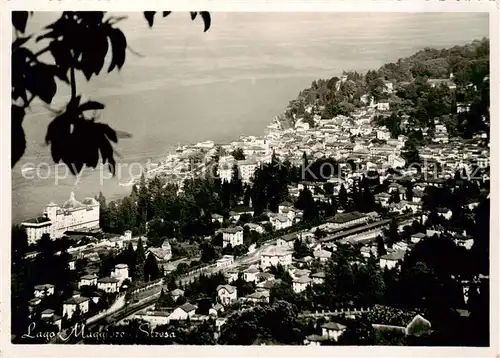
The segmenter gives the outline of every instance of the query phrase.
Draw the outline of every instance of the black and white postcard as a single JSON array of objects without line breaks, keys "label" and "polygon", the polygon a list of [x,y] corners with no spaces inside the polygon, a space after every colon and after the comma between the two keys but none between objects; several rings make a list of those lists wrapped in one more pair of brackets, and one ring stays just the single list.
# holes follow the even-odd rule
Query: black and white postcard
[{"label": "black and white postcard", "polygon": [[[176,354],[203,354],[205,346],[216,346],[221,355],[228,346],[256,346],[267,356],[275,346],[304,346],[285,355],[349,355],[352,349],[366,349],[361,355],[386,355],[384,348],[401,357],[420,347],[456,349],[455,355],[494,356],[498,351],[498,234],[495,213],[494,133],[498,125],[498,9],[493,1],[453,2],[416,1],[416,6],[351,3],[340,8],[310,4],[231,6],[205,4],[204,11],[173,5],[170,11],[158,9],[158,4],[108,2],[93,2],[98,7],[86,9],[83,2],[48,2],[16,8],[12,2],[2,24],[3,80],[2,152],[3,312],[2,332],[11,353],[21,348],[37,356],[49,349],[89,346],[92,357],[121,346],[111,354],[127,355],[128,344],[139,354],[170,345]],[[7,83],[11,80],[11,106],[8,112]],[[232,355],[253,354],[238,347]]]}]

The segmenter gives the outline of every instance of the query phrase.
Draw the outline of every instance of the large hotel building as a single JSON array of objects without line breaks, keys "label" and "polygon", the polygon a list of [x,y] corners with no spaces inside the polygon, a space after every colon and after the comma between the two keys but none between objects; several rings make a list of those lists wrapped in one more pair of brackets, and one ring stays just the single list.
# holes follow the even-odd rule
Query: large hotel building
[{"label": "large hotel building", "polygon": [[30,219],[21,224],[26,230],[29,244],[35,243],[40,239],[43,234],[48,233],[53,239],[62,237],[66,231],[87,230],[99,228],[99,214],[100,204],[93,198],[89,197],[80,202],[76,200],[72,191],[70,197],[61,207],[51,201],[45,209],[42,216]]}]

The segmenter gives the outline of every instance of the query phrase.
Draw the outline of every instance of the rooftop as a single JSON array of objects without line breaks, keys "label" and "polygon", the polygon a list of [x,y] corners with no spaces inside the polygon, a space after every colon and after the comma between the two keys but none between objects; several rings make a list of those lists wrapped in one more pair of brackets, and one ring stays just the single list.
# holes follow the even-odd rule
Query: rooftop
[{"label": "rooftop", "polygon": [[262,291],[257,291],[245,297],[255,299],[264,299],[269,297],[270,296],[270,292],[268,290],[264,290]]},{"label": "rooftop", "polygon": [[48,218],[43,216],[39,216],[39,217],[32,218],[25,221],[22,223],[36,224],[51,223],[51,220]]},{"label": "rooftop", "polygon": [[415,233],[417,234],[413,234],[412,237],[419,238],[421,239],[426,237],[427,236],[423,233]]},{"label": "rooftop", "polygon": [[292,281],[299,283],[304,284],[310,283],[313,280],[309,277],[305,276],[301,276],[296,278]]},{"label": "rooftop", "polygon": [[79,296],[81,297],[73,297],[65,301],[64,304],[69,304],[76,305],[84,302],[89,300],[89,298]]},{"label": "rooftop", "polygon": [[314,257],[321,258],[330,258],[332,255],[332,253],[328,251],[324,250],[317,250],[313,252]]},{"label": "rooftop", "polygon": [[258,277],[259,278],[265,280],[269,280],[274,278],[275,276],[273,274],[266,272],[262,272],[257,275]]},{"label": "rooftop", "polygon": [[197,306],[194,305],[188,302],[185,303],[179,307],[187,313],[188,313],[192,311],[197,309]]},{"label": "rooftop", "polygon": [[278,238],[278,240],[283,240],[288,242],[291,241],[295,241],[297,238],[297,233],[289,233],[291,234],[284,235]]},{"label": "rooftop", "polygon": [[242,231],[243,231],[242,227],[238,226],[234,227],[229,227],[222,230],[223,233],[227,233],[232,234]]},{"label": "rooftop", "polygon": [[277,246],[269,246],[262,254],[262,256],[280,256],[291,255],[292,253],[291,251]]},{"label": "rooftop", "polygon": [[329,330],[342,330],[346,328],[347,327],[343,325],[335,322],[329,322],[322,325],[321,328],[325,328]]},{"label": "rooftop", "polygon": [[325,278],[326,276],[324,272],[322,271],[315,273],[311,275],[311,277],[316,278]]},{"label": "rooftop", "polygon": [[260,283],[258,286],[265,289],[270,289],[282,283],[282,280],[280,279],[272,279],[274,280],[270,280]]},{"label": "rooftop", "polygon": [[236,287],[229,285],[219,285],[216,290],[217,292],[222,289],[225,289],[229,293],[231,294],[235,292],[236,288]]},{"label": "rooftop", "polygon": [[337,214],[333,217],[328,220],[328,222],[337,223],[342,224],[340,223],[345,223],[362,218],[367,216],[363,214],[358,212],[351,212],[349,213],[339,213]]},{"label": "rooftop", "polygon": [[243,272],[248,273],[258,273],[259,271],[259,269],[255,267],[250,267],[248,268]]},{"label": "rooftop", "polygon": [[34,286],[34,289],[37,290],[43,290],[47,288],[47,289],[50,288],[54,288],[55,286],[51,284],[40,284],[42,285],[38,285]]},{"label": "rooftop", "polygon": [[161,259],[171,254],[171,251],[163,249],[163,248],[150,247],[150,248],[146,249],[155,256]]},{"label": "rooftop", "polygon": [[100,279],[99,278],[98,283],[118,283],[119,281],[119,279],[111,277],[105,277]]},{"label": "rooftop", "polygon": [[405,255],[405,251],[399,250],[400,251],[395,251],[391,253],[381,256],[381,259],[390,260],[396,260],[398,261],[403,259]]},{"label": "rooftop", "polygon": [[167,311],[149,311],[151,312],[147,312],[146,315],[154,316],[167,317],[171,314],[171,313]]},{"label": "rooftop", "polygon": [[313,334],[306,337],[307,340],[313,342],[318,342],[325,341],[327,338],[320,335]]},{"label": "rooftop", "polygon": [[283,214],[276,214],[274,218],[279,221],[282,222],[287,222],[289,220],[288,216],[287,216]]},{"label": "rooftop", "polygon": [[82,280],[92,280],[97,278],[98,277],[94,274],[89,274],[91,275],[85,275],[80,278]]}]

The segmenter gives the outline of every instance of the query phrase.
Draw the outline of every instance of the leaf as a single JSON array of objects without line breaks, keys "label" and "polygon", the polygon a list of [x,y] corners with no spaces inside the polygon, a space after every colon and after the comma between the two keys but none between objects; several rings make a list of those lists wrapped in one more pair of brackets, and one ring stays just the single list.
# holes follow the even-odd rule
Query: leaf
[{"label": "leaf", "polygon": [[43,101],[48,104],[50,104],[57,90],[57,86],[54,78],[55,74],[55,66],[41,63],[37,63],[37,64],[29,68],[31,69],[26,74],[26,88],[34,95],[39,97]]},{"label": "leaf", "polygon": [[15,100],[22,98],[25,103],[28,102],[26,90],[27,82],[26,74],[30,73],[31,69],[31,64],[37,59],[31,51],[24,47],[20,47],[12,51],[11,60],[11,65],[12,71],[11,75],[12,91],[12,99]]},{"label": "leaf", "polygon": [[98,75],[103,67],[108,50],[108,35],[103,31],[98,29],[88,31],[84,39],[80,42],[82,51],[82,57],[79,63],[80,67],[86,78],[89,81],[93,74]]},{"label": "leaf", "polygon": [[148,23],[149,27],[152,27],[154,22],[154,17],[156,12],[152,11],[145,11],[144,13],[144,17],[145,17]]},{"label": "leaf", "polygon": [[22,46],[23,45],[32,38],[32,35],[31,35],[27,37],[20,37],[15,40],[12,45],[12,50],[14,50]]},{"label": "leaf", "polygon": [[107,138],[115,143],[119,142],[118,141],[117,135],[115,130],[114,130],[108,125],[100,123],[97,123],[96,126],[99,126],[99,129]]},{"label": "leaf", "polygon": [[90,110],[101,110],[105,108],[105,105],[99,102],[93,101],[89,101],[84,103],[79,107],[79,111],[82,112]]},{"label": "leaf", "polygon": [[20,160],[24,153],[26,148],[26,143],[25,134],[22,125],[23,120],[25,115],[25,109],[19,106],[12,105],[11,108],[11,167],[14,167],[16,163]]},{"label": "leaf", "polygon": [[75,23],[71,20],[64,14],[58,19],[44,28],[47,30],[51,30],[39,36],[38,36],[36,40],[37,42],[46,38],[56,39],[61,36],[67,33],[69,26]]},{"label": "leaf", "polygon": [[200,16],[201,16],[204,22],[204,32],[208,31],[211,25],[211,16],[209,12],[203,11],[201,13],[200,11]]},{"label": "leaf", "polygon": [[88,154],[88,155],[85,161],[86,165],[93,168],[97,167],[97,165],[99,161],[99,157],[98,144],[94,141],[89,149]]},{"label": "leaf", "polygon": [[[115,175],[115,167],[114,150],[110,141],[117,142],[116,134],[114,130],[106,124],[96,123],[93,119],[89,120],[84,119],[80,112],[72,112],[74,107],[79,101],[75,101],[71,106],[66,108],[66,111],[54,119],[50,124],[47,131],[46,142],[51,145],[51,151],[54,161],[59,162],[61,161],[67,165],[73,175],[79,174],[84,167],[89,167],[96,168],[100,157],[103,164],[107,164],[112,174]],[[78,107],[85,110],[104,107],[98,102],[89,101]]]},{"label": "leaf", "polygon": [[116,173],[116,163],[114,159],[115,158],[110,158],[108,162],[108,168],[112,175],[114,176]]},{"label": "leaf", "polygon": [[112,71],[116,67],[119,69],[121,69],[125,61],[127,42],[125,37],[122,31],[118,29],[112,28],[108,35],[110,39],[111,43],[112,51],[113,56],[112,57],[111,63],[108,69],[108,73]]},{"label": "leaf", "polygon": [[101,155],[102,161],[104,163],[113,163],[113,167],[114,165],[113,150],[113,148],[109,142],[109,141],[104,138],[102,138],[99,147],[99,151]]},{"label": "leaf", "polygon": [[191,20],[195,21],[193,20],[195,20],[197,16],[197,12],[190,12]]},{"label": "leaf", "polygon": [[70,51],[64,43],[60,41],[52,41],[50,45],[50,51],[56,63],[57,67],[55,74],[58,78],[67,83],[69,83],[69,80],[67,74],[72,60]]},{"label": "leaf", "polygon": [[23,33],[25,32],[28,18],[30,14],[26,11],[13,11],[12,14],[12,23],[15,29],[20,32]]},{"label": "leaf", "polygon": [[59,163],[63,158],[64,154],[72,145],[69,140],[71,132],[71,127],[70,118],[67,112],[64,112],[58,116],[49,124],[47,128],[47,132],[45,138],[45,143],[51,145],[51,156],[55,163]]},{"label": "leaf", "polygon": [[163,11],[162,16],[163,14],[163,18],[168,17],[166,16],[170,15],[171,11]]},{"label": "leaf", "polygon": [[57,36],[55,31],[50,31],[46,33],[38,36],[36,39],[37,43],[38,42],[44,39],[49,38],[56,38]]},{"label": "leaf", "polygon": [[98,76],[101,70],[102,70],[109,47],[107,35],[101,32],[98,32],[98,35],[95,40],[94,55],[94,73]]}]

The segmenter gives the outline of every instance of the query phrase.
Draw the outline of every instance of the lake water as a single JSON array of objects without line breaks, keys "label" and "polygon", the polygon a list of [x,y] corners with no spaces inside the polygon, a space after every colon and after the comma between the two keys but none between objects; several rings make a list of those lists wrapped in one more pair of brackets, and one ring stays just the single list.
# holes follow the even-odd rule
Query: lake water
[{"label": "lake water", "polygon": [[[107,104],[100,118],[114,128],[132,133],[132,138],[121,140],[116,146],[120,163],[143,163],[148,159],[161,159],[179,143],[186,144],[210,139],[219,142],[228,142],[242,135],[263,135],[265,126],[303,89],[315,79],[339,75],[342,70],[367,70],[409,55],[425,47],[447,47],[463,44],[488,35],[488,15],[475,13],[387,14],[339,13],[212,13],[212,29],[203,34],[201,18],[192,23],[187,13],[173,13],[167,18],[158,18],[154,27],[149,29],[141,14],[133,13],[120,24],[132,49],[143,56],[136,56],[129,52],[122,72],[98,77],[87,83],[83,78],[78,78],[78,90],[87,97]],[[50,200],[61,203],[74,191],[77,199],[98,194],[101,189],[109,201],[130,192],[131,187],[119,185],[130,180],[126,169],[120,177],[102,180],[100,171],[87,170],[79,179],[69,177],[56,182],[53,165],[50,156],[50,148],[44,145],[45,131],[53,116],[40,104],[35,104],[23,123],[29,144],[25,155],[12,171],[12,219],[15,223],[40,213]],[[28,30],[35,31],[58,15],[51,13],[35,13]],[[68,96],[68,89],[61,85],[52,107],[60,106]],[[32,178],[33,172],[21,170],[28,162],[37,165],[39,174]]]}]

